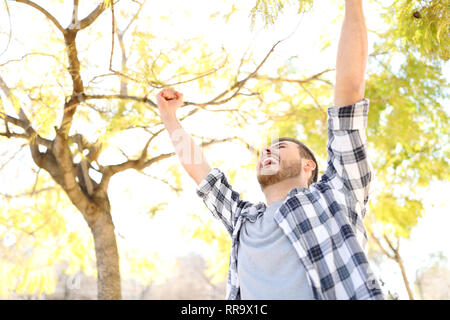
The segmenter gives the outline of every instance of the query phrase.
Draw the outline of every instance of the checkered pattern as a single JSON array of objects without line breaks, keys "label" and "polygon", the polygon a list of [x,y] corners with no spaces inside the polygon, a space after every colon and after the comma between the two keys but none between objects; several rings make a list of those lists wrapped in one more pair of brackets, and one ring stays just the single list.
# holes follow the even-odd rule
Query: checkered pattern
[{"label": "checkered pattern", "polygon": [[[359,102],[349,106],[328,108],[328,138],[327,149],[328,153],[327,168],[319,181],[308,188],[296,188],[292,189],[275,215],[275,220],[293,245],[299,259],[307,271],[309,284],[313,291],[315,299],[384,299],[381,289],[370,268],[365,252],[367,244],[367,237],[363,222],[366,211],[369,187],[372,176],[372,169],[367,156],[365,132],[369,107],[369,100],[365,98]],[[227,299],[240,299],[239,278],[237,272],[237,261],[239,245],[239,232],[242,225],[265,211],[266,205],[261,202],[254,204],[240,199],[239,193],[233,190],[222,171],[214,167],[197,188],[197,192],[213,215],[222,221],[232,238],[232,244],[227,285]]]}]

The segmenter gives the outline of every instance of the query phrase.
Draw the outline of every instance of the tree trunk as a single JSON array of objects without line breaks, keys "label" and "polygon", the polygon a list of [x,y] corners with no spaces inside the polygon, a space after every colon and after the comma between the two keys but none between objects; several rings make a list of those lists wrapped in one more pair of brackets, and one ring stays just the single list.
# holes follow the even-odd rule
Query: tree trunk
[{"label": "tree trunk", "polygon": [[398,264],[401,270],[402,275],[405,286],[410,300],[414,300],[413,292],[412,291],[410,287],[409,282],[407,278],[406,274],[402,260],[398,255],[395,259],[395,260]]},{"label": "tree trunk", "polygon": [[95,220],[90,226],[94,238],[96,257],[97,271],[98,277],[97,276],[98,300],[121,300],[121,283],[119,263],[119,257],[115,234],[114,231],[114,225],[108,208],[106,210],[97,212]]}]

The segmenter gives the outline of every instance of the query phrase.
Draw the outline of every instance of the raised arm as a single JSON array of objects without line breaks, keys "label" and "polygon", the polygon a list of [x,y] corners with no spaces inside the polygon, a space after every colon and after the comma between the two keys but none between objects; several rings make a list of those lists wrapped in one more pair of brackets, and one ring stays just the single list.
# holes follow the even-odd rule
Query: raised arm
[{"label": "raised arm", "polygon": [[213,214],[218,219],[222,221],[231,236],[241,211],[246,208],[252,206],[252,203],[242,200],[239,193],[234,190],[228,182],[224,173],[217,168],[212,169],[206,160],[199,146],[195,143],[190,135],[183,129],[176,116],[176,111],[178,107],[182,105],[183,94],[171,89],[164,89],[157,94],[157,103],[161,117],[176,151],[182,165],[189,175],[194,179],[198,186],[197,193],[203,200],[207,207]]},{"label": "raised arm", "polygon": [[194,180],[198,185],[206,177],[211,170],[209,163],[207,162],[201,149],[194,141],[190,135],[183,128],[177,118],[176,111],[183,103],[183,95],[175,90],[169,89],[162,89],[157,95],[157,103],[161,117],[171,139],[172,143],[182,165],[187,172]]},{"label": "raised arm", "polygon": [[336,64],[336,78],[334,94],[334,106],[339,107],[353,104],[362,100],[364,93],[365,82],[364,78],[368,55],[367,31],[363,11],[362,0],[345,0],[345,15],[342,27],[338,46],[338,50]]}]

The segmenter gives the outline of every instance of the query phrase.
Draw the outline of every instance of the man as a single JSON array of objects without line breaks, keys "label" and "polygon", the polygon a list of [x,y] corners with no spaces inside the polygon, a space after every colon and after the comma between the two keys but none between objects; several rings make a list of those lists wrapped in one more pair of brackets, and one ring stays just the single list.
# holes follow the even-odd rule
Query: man
[{"label": "man", "polygon": [[361,0],[347,0],[344,19],[338,48],[334,97],[334,106],[328,109],[329,136],[327,146],[328,155],[327,168],[319,181],[317,162],[311,150],[298,140],[290,138],[279,138],[264,148],[257,166],[257,177],[267,202],[254,204],[240,198],[239,194],[228,183],[224,173],[217,168],[212,169],[204,158],[192,161],[192,155],[203,155],[201,150],[181,126],[176,117],[176,110],[182,103],[183,95],[171,89],[164,89],[156,96],[162,119],[169,133],[182,165],[198,185],[197,192],[211,212],[223,222],[232,238],[230,265],[227,283],[227,299],[383,299],[383,295],[370,267],[364,252],[367,238],[363,224],[372,172],[367,156],[365,131],[366,127],[369,101],[364,98],[364,78],[367,56],[367,34]]}]

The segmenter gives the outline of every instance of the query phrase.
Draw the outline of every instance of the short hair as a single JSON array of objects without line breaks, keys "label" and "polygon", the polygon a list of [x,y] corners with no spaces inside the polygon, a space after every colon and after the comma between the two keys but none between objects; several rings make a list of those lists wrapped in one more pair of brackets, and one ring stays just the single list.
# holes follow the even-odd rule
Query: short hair
[{"label": "short hair", "polygon": [[317,182],[318,178],[318,164],[314,155],[314,154],[305,144],[294,138],[288,137],[283,137],[272,140],[271,145],[280,142],[285,141],[289,141],[295,143],[299,146],[300,154],[301,157],[315,162],[316,166],[312,173],[312,174],[308,182],[308,186],[313,183]]}]

